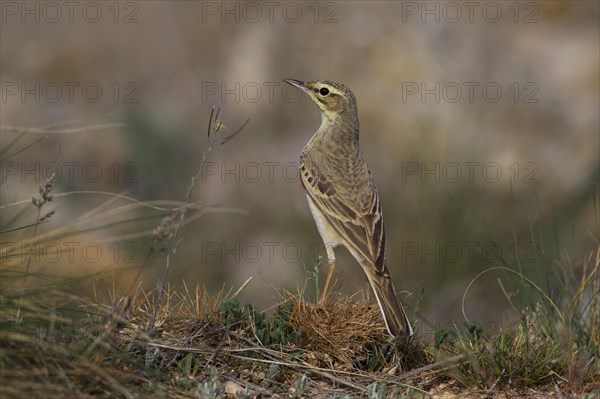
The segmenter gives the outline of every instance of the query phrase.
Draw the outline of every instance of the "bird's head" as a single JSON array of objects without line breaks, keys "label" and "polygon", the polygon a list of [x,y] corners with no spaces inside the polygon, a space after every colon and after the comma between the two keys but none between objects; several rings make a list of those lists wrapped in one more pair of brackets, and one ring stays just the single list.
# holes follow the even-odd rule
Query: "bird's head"
[{"label": "bird's head", "polygon": [[306,82],[294,79],[284,79],[285,82],[300,89],[309,95],[309,96],[322,112],[323,116],[332,121],[341,117],[352,118],[357,118],[357,110],[355,98],[351,90],[342,84],[330,81],[316,81]]}]

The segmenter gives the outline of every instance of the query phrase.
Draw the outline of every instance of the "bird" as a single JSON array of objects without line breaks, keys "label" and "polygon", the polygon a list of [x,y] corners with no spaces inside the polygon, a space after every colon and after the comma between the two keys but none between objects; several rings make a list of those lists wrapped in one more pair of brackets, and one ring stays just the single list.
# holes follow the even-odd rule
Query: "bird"
[{"label": "bird", "polygon": [[329,269],[321,299],[325,298],[336,263],[334,248],[341,245],[349,251],[362,267],[374,293],[389,335],[399,338],[412,336],[413,331],[405,311],[397,296],[385,258],[386,241],[381,206],[378,192],[359,143],[359,123],[356,99],[351,90],[342,84],[327,80],[321,81],[303,81],[295,79],[284,79],[285,82],[302,90],[320,108],[322,120],[320,126],[301,152],[299,170],[300,180],[305,190],[310,209],[321,237],[325,245]]}]

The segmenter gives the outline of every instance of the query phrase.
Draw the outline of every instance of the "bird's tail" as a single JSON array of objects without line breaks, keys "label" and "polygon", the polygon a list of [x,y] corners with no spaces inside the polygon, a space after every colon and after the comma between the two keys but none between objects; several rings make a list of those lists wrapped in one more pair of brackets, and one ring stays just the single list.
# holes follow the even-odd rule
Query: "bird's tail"
[{"label": "bird's tail", "polygon": [[389,274],[380,274],[370,268],[365,270],[370,283],[372,287],[388,331],[392,335],[399,338],[410,336],[414,333],[402,305],[397,298],[395,290]]}]

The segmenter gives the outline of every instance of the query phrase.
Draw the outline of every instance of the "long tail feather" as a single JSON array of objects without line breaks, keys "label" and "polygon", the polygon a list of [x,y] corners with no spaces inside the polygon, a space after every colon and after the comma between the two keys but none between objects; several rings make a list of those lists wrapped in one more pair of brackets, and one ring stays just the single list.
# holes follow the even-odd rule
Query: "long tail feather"
[{"label": "long tail feather", "polygon": [[413,331],[404,309],[402,305],[397,298],[395,290],[389,275],[384,275],[378,274],[373,268],[365,269],[366,273],[375,295],[388,331],[392,335],[396,337],[406,337],[412,335]]}]

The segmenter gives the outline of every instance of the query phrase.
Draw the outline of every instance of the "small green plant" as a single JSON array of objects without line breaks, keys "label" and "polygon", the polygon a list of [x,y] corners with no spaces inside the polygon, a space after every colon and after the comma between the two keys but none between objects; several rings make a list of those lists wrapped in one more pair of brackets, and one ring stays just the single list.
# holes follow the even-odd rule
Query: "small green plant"
[{"label": "small green plant", "polygon": [[196,398],[220,398],[223,393],[224,389],[223,385],[220,379],[220,375],[217,369],[213,367],[210,371],[209,375],[206,380],[199,384],[198,385],[194,393]]},{"label": "small green plant", "polygon": [[263,346],[278,345],[288,345],[297,342],[301,336],[301,331],[297,331],[292,328],[289,323],[289,319],[292,305],[288,300],[282,304],[277,308],[272,322],[268,321],[264,313],[255,308],[253,305],[249,304],[242,307],[237,299],[230,298],[223,301],[219,307],[219,313],[223,319],[223,323],[231,329],[244,329],[250,326],[253,334],[256,338]]},{"label": "small green plant", "polygon": [[243,328],[244,324],[247,320],[244,316],[244,312],[238,300],[234,298],[227,298],[220,304],[218,310],[223,320],[223,324],[229,328]]},{"label": "small green plant", "polygon": [[453,329],[449,329],[442,326],[438,326],[435,330],[433,340],[434,338],[433,345],[436,350],[440,349],[445,345],[452,347],[456,343],[458,339],[457,332]]},{"label": "small green plant", "polygon": [[279,305],[276,311],[272,327],[272,337],[274,343],[283,344],[293,344],[299,341],[302,336],[302,328],[294,329],[289,323],[291,315],[293,304],[291,301],[285,301],[283,304]]}]

